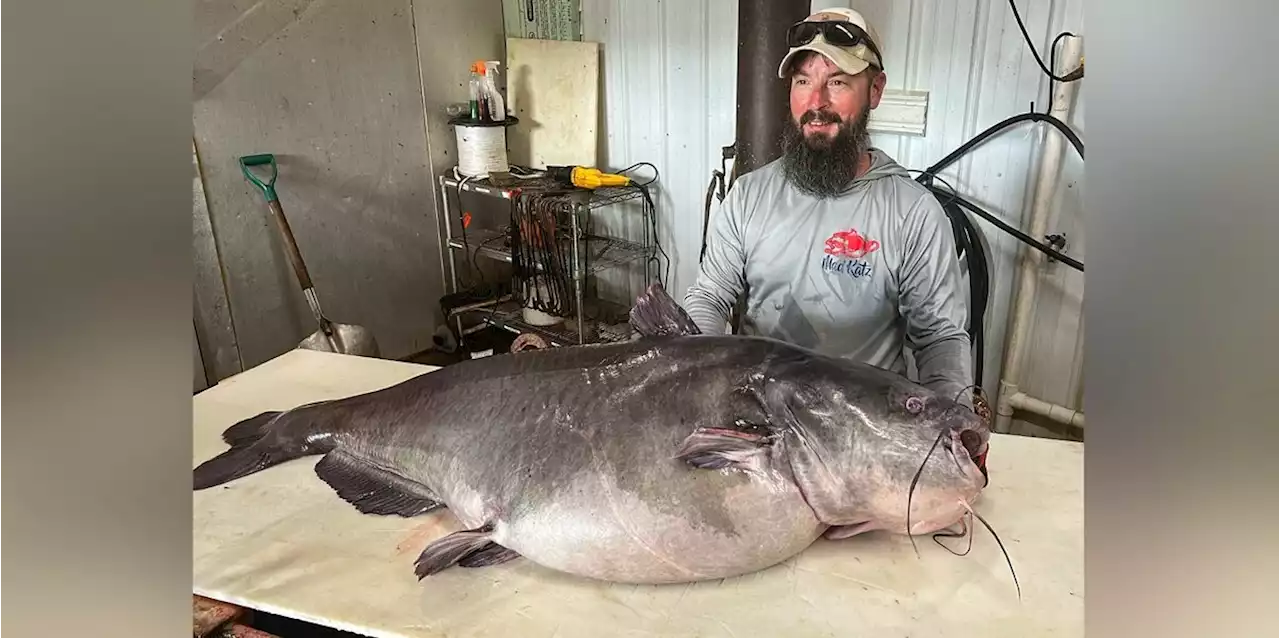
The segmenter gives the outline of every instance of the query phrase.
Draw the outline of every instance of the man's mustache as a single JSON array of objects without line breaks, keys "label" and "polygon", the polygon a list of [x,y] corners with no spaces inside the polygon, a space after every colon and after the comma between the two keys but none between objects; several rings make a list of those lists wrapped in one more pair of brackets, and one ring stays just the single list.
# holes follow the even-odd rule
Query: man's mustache
[{"label": "man's mustache", "polygon": [[838,115],[830,111],[824,110],[809,110],[800,119],[799,124],[802,126],[812,123],[817,124],[840,124],[842,121]]}]

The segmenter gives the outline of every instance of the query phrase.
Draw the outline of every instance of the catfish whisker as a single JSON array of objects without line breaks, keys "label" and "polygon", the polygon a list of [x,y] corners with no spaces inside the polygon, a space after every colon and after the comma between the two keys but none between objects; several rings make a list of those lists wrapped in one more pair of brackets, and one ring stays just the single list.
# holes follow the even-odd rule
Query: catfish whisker
[{"label": "catfish whisker", "polygon": [[1021,591],[1019,583],[1010,558],[998,535],[988,522],[975,511],[972,508],[967,502],[961,500],[960,503],[966,509],[984,525],[992,534],[1005,557],[1010,568],[1017,591],[1019,600],[1021,600]]},{"label": "catfish whisker", "polygon": [[[973,543],[972,522],[972,511],[969,515],[970,522],[967,525],[963,517],[959,520],[963,528],[960,533],[948,532],[940,532],[933,535],[934,542],[956,556],[962,557],[967,555],[971,551]],[[967,547],[963,553],[959,553],[949,547],[940,540],[941,537],[967,537],[969,542]]]},{"label": "catfish whisker", "polygon": [[[960,398],[963,394],[965,392],[972,389],[977,389],[982,390],[978,384],[971,384],[963,388],[958,392],[952,402],[962,407],[964,405],[959,403]],[[975,411],[971,406],[970,410],[976,413],[976,409]]]},{"label": "catfish whisker", "polygon": [[933,444],[929,450],[911,482],[908,493],[906,517],[906,533],[910,541],[917,558],[919,558],[919,553],[918,548],[914,542],[914,538],[911,533],[910,518],[912,495],[920,477],[933,451],[946,433],[948,429],[942,428],[939,433]]}]

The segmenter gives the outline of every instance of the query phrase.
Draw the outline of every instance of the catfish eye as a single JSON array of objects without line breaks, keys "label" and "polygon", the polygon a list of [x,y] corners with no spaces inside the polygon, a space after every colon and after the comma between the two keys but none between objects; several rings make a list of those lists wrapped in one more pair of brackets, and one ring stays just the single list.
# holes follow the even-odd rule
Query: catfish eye
[{"label": "catfish eye", "polygon": [[905,407],[907,411],[913,414],[921,412],[924,407],[924,403],[922,399],[913,396],[908,398],[905,403]]}]

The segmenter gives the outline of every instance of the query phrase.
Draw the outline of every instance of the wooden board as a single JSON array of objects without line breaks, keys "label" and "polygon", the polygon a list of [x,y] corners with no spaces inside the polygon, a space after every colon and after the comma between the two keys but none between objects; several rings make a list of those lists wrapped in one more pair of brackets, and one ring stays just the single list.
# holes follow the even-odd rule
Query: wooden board
[{"label": "wooden board", "polygon": [[505,72],[508,110],[521,121],[508,129],[509,161],[516,164],[541,168],[550,165],[575,165],[596,166],[598,162],[598,145],[600,74],[600,45],[594,42],[566,41],[508,38]]},{"label": "wooden board", "polygon": [[[918,558],[905,538],[874,534],[838,541],[821,541],[791,561],[749,576],[685,586],[626,586],[584,580],[543,569],[523,559],[485,569],[451,569],[419,583],[412,572],[415,558],[428,543],[461,528],[448,510],[413,519],[361,515],[314,475],[315,458],[296,461],[193,495],[194,593],[377,638],[515,636],[531,637],[666,636],[732,637],[755,636],[1069,637],[1083,635],[1082,444],[1000,435],[992,440],[989,465],[993,481],[976,508],[997,529],[1014,562],[1024,595],[1019,603],[1005,560],[989,534],[979,530],[967,557],[955,557],[927,537],[918,539]],[[225,449],[219,434],[236,421],[262,412],[377,389],[435,369],[426,366],[306,351],[293,351],[197,395],[194,400],[193,466]],[[962,552],[965,541],[945,539]]]}]

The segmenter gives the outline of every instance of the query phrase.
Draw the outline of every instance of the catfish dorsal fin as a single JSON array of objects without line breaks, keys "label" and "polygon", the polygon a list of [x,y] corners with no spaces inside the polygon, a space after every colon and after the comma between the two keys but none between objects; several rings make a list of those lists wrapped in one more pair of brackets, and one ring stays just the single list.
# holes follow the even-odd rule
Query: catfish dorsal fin
[{"label": "catfish dorsal fin", "polygon": [[630,312],[630,321],[633,328],[644,337],[699,335],[701,332],[685,310],[670,297],[661,284],[653,283],[647,287],[645,293],[638,297]]}]

